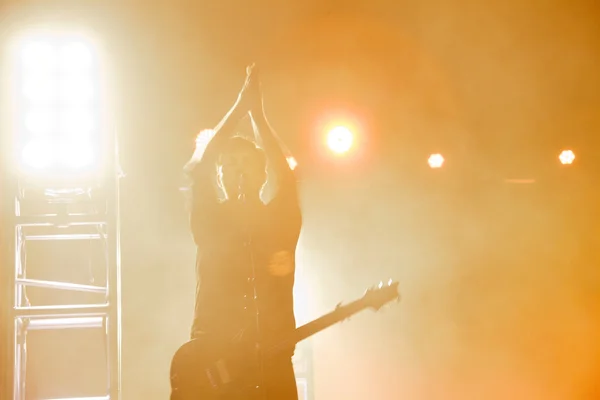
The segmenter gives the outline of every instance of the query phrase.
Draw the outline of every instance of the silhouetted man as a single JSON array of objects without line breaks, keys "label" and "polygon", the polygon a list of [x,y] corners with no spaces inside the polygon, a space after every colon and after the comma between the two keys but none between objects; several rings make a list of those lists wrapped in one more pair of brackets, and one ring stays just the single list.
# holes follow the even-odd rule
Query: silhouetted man
[{"label": "silhouetted man", "polygon": [[[266,341],[281,337],[295,328],[293,293],[295,266],[295,252],[302,222],[297,193],[296,180],[279,139],[269,125],[264,113],[261,89],[256,70],[249,66],[245,83],[234,105],[209,136],[204,149],[201,145],[187,167],[193,182],[192,193],[191,227],[197,248],[197,285],[195,313],[191,336],[221,344],[236,341],[252,343],[259,338]],[[264,386],[268,400],[294,400],[298,398],[295,378],[291,358],[295,349],[291,348],[274,358],[264,360]],[[248,112],[252,120],[257,143],[233,135],[236,125]],[[277,190],[271,201],[266,203],[261,200],[261,193],[267,181],[267,163],[276,174]],[[222,192],[224,199],[219,199],[218,190]]]}]

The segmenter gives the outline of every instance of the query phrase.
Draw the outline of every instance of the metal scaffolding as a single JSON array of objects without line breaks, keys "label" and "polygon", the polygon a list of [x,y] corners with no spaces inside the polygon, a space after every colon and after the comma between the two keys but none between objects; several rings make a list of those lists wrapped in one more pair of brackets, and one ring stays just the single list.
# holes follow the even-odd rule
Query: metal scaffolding
[{"label": "metal scaffolding", "polygon": [[293,359],[293,363],[298,391],[298,400],[311,400],[314,398],[313,377],[313,358],[311,342],[307,339],[296,346],[296,348]]},{"label": "metal scaffolding", "polygon": [[[50,183],[39,180],[35,182],[19,176],[10,197],[14,204],[13,226],[14,236],[14,261],[12,275],[14,285],[12,308],[14,353],[13,400],[25,400],[27,388],[28,334],[32,331],[40,331],[86,329],[97,329],[102,331],[104,358],[106,362],[106,393],[101,396],[76,397],[80,399],[98,400],[102,399],[119,400],[121,396],[121,300],[119,182],[121,175],[117,162],[113,162],[114,170],[105,177],[81,182],[67,181]],[[86,251],[83,243],[95,246],[101,256],[89,254],[102,272],[90,282],[76,281],[77,274],[66,274],[62,264],[71,264],[76,257],[70,258],[70,251],[81,253]],[[28,257],[37,242],[59,250],[53,252],[59,260],[52,260],[47,256],[38,261],[39,253]],[[46,294],[31,301],[30,290]],[[31,268],[43,272],[43,277],[32,276]],[[70,268],[85,269],[86,265],[69,265]]]}]

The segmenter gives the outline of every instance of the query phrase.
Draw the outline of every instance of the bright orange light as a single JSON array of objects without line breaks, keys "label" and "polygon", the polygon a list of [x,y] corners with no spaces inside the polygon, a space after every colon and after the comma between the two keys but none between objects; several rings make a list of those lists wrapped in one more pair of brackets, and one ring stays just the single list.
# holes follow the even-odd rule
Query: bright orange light
[{"label": "bright orange light", "polygon": [[560,162],[564,165],[569,165],[573,163],[575,159],[575,155],[573,151],[571,150],[565,150],[560,153],[559,158]]},{"label": "bright orange light", "polygon": [[444,157],[440,154],[431,154],[428,160],[428,163],[431,168],[440,168],[443,166],[444,160],[445,162]]},{"label": "bright orange light", "polygon": [[352,147],[354,140],[353,134],[347,127],[341,126],[337,126],[330,130],[327,136],[327,143],[329,148],[334,152],[338,154],[346,153]]}]

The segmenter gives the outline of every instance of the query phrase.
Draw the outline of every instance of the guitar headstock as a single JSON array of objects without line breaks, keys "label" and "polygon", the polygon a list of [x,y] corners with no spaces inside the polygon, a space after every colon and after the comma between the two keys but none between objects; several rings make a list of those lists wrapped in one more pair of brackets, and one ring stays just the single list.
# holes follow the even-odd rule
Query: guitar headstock
[{"label": "guitar headstock", "polygon": [[387,304],[393,301],[400,301],[399,282],[395,282],[390,279],[385,285],[382,281],[376,287],[368,288],[361,300],[366,306],[377,311]]}]

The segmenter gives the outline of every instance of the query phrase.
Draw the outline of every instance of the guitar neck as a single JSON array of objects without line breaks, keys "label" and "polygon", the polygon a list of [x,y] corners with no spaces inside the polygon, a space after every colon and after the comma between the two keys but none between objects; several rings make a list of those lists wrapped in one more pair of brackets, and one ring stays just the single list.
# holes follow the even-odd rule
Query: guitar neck
[{"label": "guitar neck", "polygon": [[344,320],[368,307],[362,300],[357,300],[346,305],[339,306],[333,311],[319,318],[297,328],[293,332],[290,336],[267,347],[266,352],[266,356],[272,356],[282,350],[293,346],[298,343],[315,334],[335,324]]}]

